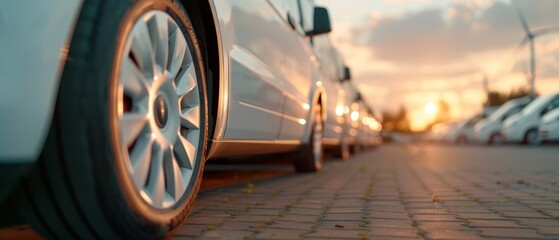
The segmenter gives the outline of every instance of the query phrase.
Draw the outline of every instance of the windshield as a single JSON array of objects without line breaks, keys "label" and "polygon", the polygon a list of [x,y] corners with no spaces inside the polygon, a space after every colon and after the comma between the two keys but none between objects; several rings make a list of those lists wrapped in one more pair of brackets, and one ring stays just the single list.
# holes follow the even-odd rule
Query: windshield
[{"label": "windshield", "polygon": [[505,115],[510,115],[509,113],[514,109],[518,107],[519,106],[524,105],[518,102],[520,101],[509,101],[500,107],[492,114],[489,117],[490,120],[494,121],[501,118]]},{"label": "windshield", "polygon": [[536,111],[556,96],[555,94],[551,95],[550,95],[539,97],[527,106],[526,107],[522,112],[523,115],[527,115],[532,113]]}]

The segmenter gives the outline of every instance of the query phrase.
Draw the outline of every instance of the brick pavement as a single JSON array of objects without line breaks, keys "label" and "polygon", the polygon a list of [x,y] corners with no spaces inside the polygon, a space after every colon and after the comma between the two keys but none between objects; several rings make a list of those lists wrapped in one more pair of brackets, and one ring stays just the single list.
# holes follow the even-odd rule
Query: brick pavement
[{"label": "brick pavement", "polygon": [[[481,147],[455,148],[414,146],[407,148],[395,145],[389,145],[344,161],[337,161],[327,164],[321,172],[314,174],[294,174],[245,185],[221,189],[204,193],[200,196],[194,211],[186,224],[175,232],[174,238],[179,239],[404,239],[559,239],[559,159],[532,161],[526,151],[539,152],[533,149],[519,150],[512,149],[496,150]],[[510,160],[510,156],[518,158]]]}]

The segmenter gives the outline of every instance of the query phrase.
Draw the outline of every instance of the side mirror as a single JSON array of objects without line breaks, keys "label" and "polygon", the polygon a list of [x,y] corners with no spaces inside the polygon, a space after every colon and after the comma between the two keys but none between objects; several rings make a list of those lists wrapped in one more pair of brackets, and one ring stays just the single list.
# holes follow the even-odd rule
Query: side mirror
[{"label": "side mirror", "polygon": [[307,36],[313,36],[328,33],[332,31],[331,24],[329,14],[327,9],[323,7],[315,7],[314,10],[314,23],[313,28],[311,31],[307,32]]},{"label": "side mirror", "polygon": [[344,73],[343,77],[342,82],[345,81],[347,81],[351,79],[351,72],[349,67],[344,67]]}]

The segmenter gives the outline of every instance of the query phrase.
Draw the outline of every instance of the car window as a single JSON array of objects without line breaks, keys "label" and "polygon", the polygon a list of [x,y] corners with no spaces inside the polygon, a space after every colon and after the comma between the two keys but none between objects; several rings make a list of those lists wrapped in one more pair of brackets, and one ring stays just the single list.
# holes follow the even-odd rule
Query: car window
[{"label": "car window", "polygon": [[276,10],[285,21],[287,20],[287,9],[285,5],[283,0],[269,0],[269,1]]},{"label": "car window", "polygon": [[302,19],[301,18],[301,13],[299,5],[299,0],[286,0],[287,5],[289,14],[296,26],[296,29],[299,33],[304,34],[301,24]]},{"label": "car window", "polygon": [[546,108],[546,112],[548,112],[555,109],[559,107],[559,98],[555,98]]},{"label": "car window", "polygon": [[305,32],[311,31],[313,27],[314,9],[314,4],[312,0],[300,0],[301,12],[302,16],[302,20],[301,24]]},{"label": "car window", "polygon": [[554,95],[548,95],[546,96],[538,97],[538,98],[526,106],[527,107],[523,109],[522,114],[527,115],[535,113],[544,107],[551,99],[555,97]]}]

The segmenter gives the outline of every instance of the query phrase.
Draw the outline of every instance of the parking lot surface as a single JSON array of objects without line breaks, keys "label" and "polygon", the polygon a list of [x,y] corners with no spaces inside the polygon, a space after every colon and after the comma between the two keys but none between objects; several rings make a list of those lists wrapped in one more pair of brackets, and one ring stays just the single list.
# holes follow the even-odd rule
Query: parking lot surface
[{"label": "parking lot surface", "polygon": [[424,145],[402,145],[392,144],[354,157],[347,161],[333,161],[326,165],[322,172],[315,174],[290,174],[266,180],[205,192],[200,196],[195,210],[187,222],[175,233],[174,238],[229,239],[409,239],[559,239],[559,149],[555,146],[532,148],[513,146],[495,147],[467,147]]},{"label": "parking lot surface", "polygon": [[[276,166],[272,167],[278,174],[250,179],[243,179],[233,186],[216,185],[201,193],[194,211],[186,223],[177,230],[171,238],[176,239],[411,239],[559,239],[559,151],[559,146],[545,146],[537,148],[515,146],[487,147],[479,146],[453,146],[422,144],[409,145],[387,144],[377,149],[360,154],[346,161],[337,160],[329,161],[321,172],[314,174],[297,174]],[[0,239],[18,239],[39,238],[26,226],[0,231]],[[223,174],[209,173],[208,177],[214,175],[223,178]]]}]

